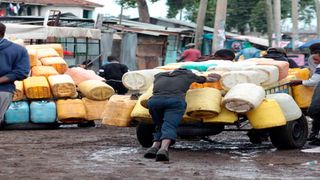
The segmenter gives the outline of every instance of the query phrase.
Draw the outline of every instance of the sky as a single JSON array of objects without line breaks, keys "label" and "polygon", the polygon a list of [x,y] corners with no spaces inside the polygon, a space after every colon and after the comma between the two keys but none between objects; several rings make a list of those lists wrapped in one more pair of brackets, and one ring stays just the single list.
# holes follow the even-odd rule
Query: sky
[{"label": "sky", "polygon": [[[96,13],[100,13],[105,14],[112,16],[117,16],[119,15],[121,10],[121,6],[117,5],[115,2],[115,0],[86,0],[89,1],[97,3],[104,5],[104,7],[102,8],[96,8]],[[148,0],[148,4],[150,16],[155,17],[166,17],[168,7],[166,5],[166,0],[161,0],[155,3],[150,3]],[[124,9],[123,13],[124,15],[132,17],[132,18],[137,17],[138,17],[138,9],[136,8],[131,8],[127,9]],[[93,15],[96,16],[96,14]]]}]

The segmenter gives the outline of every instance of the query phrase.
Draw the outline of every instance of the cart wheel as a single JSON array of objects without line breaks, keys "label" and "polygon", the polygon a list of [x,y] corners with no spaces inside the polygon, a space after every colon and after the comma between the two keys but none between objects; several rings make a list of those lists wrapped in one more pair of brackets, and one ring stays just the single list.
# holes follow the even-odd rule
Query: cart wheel
[{"label": "cart wheel", "polygon": [[141,122],[137,125],[136,130],[137,138],[140,144],[144,147],[151,147],[153,143],[153,133],[155,129],[155,128],[154,124],[141,123]]},{"label": "cart wheel", "polygon": [[83,121],[85,122],[78,123],[78,127],[95,127],[95,122],[93,121]]},{"label": "cart wheel", "polygon": [[308,123],[306,118],[303,114],[299,119],[291,121],[288,122],[287,125],[279,127],[273,128],[270,131],[270,138],[273,145],[278,149],[292,149],[299,148],[303,147],[307,140],[308,132]]}]

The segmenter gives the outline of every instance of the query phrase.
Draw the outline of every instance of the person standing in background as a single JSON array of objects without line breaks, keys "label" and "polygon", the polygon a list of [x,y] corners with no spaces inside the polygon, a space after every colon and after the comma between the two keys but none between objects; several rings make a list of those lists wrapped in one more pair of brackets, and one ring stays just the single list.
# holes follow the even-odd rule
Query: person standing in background
[{"label": "person standing in background", "polygon": [[187,50],[185,50],[180,58],[180,59],[177,60],[177,62],[193,62],[199,59],[197,58],[200,58],[201,54],[201,53],[197,48],[196,50],[195,45],[194,43],[190,43],[186,45]]},{"label": "person standing in background", "polygon": [[6,30],[6,26],[2,23],[0,23],[0,126],[2,126],[4,122],[4,115],[9,106],[12,101],[12,98],[15,91],[15,86],[14,81],[18,80],[22,80],[28,77],[30,69],[29,57],[26,49],[19,45],[4,39],[4,37]]},{"label": "person standing in background", "polygon": [[128,73],[128,67],[125,65],[120,63],[119,60],[112,56],[108,56],[108,63],[102,66],[99,70],[99,75],[104,78],[106,79],[106,83],[112,87],[115,91],[117,94],[122,95],[126,94],[128,91],[128,89],[123,85],[122,81],[122,77],[127,71]]}]

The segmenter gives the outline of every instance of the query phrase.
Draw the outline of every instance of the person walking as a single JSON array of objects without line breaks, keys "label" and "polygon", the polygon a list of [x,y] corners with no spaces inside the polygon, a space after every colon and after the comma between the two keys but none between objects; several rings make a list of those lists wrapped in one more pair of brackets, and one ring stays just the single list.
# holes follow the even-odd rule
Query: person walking
[{"label": "person walking", "polygon": [[6,30],[6,26],[0,22],[0,80],[0,126],[4,125],[4,115],[12,101],[12,99],[15,89],[14,81],[18,80],[22,80],[28,77],[30,69],[29,57],[26,49],[19,45],[4,39],[4,37]]},{"label": "person walking", "polygon": [[191,71],[183,68],[179,68],[169,72],[164,72],[156,74],[154,81],[153,94],[151,98],[147,101],[147,105],[149,112],[156,127],[154,134],[154,138],[152,147],[148,149],[144,155],[145,158],[156,158],[156,161],[169,161],[169,157],[168,150],[169,146],[175,142],[177,135],[177,128],[185,112],[186,108],[185,95],[190,86],[192,82],[203,83],[209,81],[218,81],[221,77],[217,74],[209,74],[207,78],[203,76],[198,76]]},{"label": "person walking", "polygon": [[201,54],[201,53],[197,48],[196,50],[195,45],[194,43],[190,43],[186,45],[187,50],[185,50],[180,58],[180,59],[177,60],[177,62],[193,62],[199,59],[197,58],[200,58]]},{"label": "person walking", "polygon": [[106,79],[106,83],[112,87],[115,91],[117,94],[122,95],[126,94],[128,91],[128,89],[123,85],[122,81],[122,77],[127,71],[128,73],[128,68],[125,64],[121,64],[118,59],[112,56],[108,56],[108,63],[102,66],[99,70],[99,75],[104,78]]}]

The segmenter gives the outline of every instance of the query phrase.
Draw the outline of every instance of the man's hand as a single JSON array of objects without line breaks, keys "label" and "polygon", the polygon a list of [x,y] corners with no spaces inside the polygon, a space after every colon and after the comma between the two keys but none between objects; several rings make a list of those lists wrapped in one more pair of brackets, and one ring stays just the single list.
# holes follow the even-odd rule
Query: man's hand
[{"label": "man's hand", "polygon": [[291,80],[290,83],[290,85],[294,86],[297,85],[301,85],[302,84],[302,80]]},{"label": "man's hand", "polygon": [[9,78],[5,76],[1,76],[0,79],[0,84],[2,84],[10,82],[10,79]]},{"label": "man's hand", "polygon": [[208,82],[212,82],[219,81],[221,79],[221,75],[215,73],[211,73],[209,74],[208,75],[207,80]]}]

